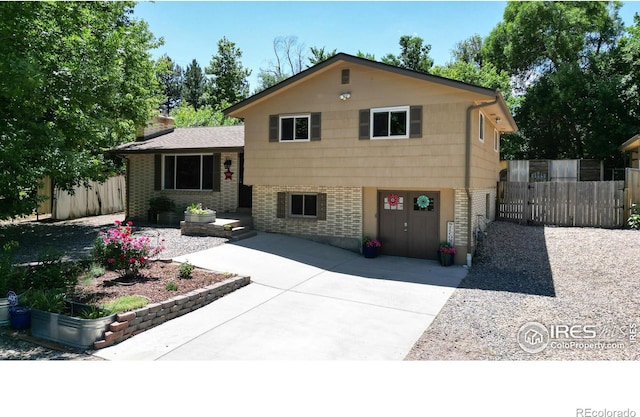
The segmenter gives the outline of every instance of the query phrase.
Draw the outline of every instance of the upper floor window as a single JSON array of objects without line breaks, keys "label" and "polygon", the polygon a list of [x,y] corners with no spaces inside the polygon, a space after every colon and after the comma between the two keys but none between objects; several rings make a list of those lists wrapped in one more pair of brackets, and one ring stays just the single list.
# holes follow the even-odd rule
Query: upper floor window
[{"label": "upper floor window", "polygon": [[280,141],[309,141],[310,137],[309,135],[310,115],[295,115],[293,116],[280,116]]},{"label": "upper floor window", "polygon": [[384,139],[405,138],[409,138],[409,106],[394,107],[378,108],[371,109],[370,116],[370,125],[371,129],[370,134],[372,139]]},{"label": "upper floor window", "polygon": [[479,140],[482,142],[484,142],[484,136],[485,124],[484,115],[481,111],[479,114]]},{"label": "upper floor window", "polygon": [[214,172],[213,174],[214,159],[213,155],[165,155],[163,167],[163,188],[174,190],[213,190]]},{"label": "upper floor window", "polygon": [[311,113],[289,114],[279,115],[277,114],[269,116],[269,142],[298,142],[321,141],[321,113]]}]

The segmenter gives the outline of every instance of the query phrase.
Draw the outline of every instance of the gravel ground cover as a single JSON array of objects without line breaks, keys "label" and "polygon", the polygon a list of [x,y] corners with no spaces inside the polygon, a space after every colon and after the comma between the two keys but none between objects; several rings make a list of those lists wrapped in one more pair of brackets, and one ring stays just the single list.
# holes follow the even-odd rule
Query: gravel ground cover
[{"label": "gravel ground cover", "polygon": [[[89,217],[65,221],[51,221],[46,218],[0,223],[0,243],[13,239],[19,243],[15,258],[16,262],[26,263],[37,261],[41,253],[49,249],[61,250],[67,258],[78,259],[87,256],[99,232],[113,227],[116,220],[124,221],[124,213],[117,214]],[[29,336],[27,331],[14,331],[7,327],[0,327],[0,360],[100,360],[88,354],[53,343],[37,340]],[[160,242],[163,238],[165,249],[161,254],[161,258],[170,258],[195,252],[223,244],[227,239],[212,237],[201,237],[181,236],[179,227],[168,227],[146,224],[134,224],[134,234],[148,236]]]},{"label": "gravel ground cover", "polygon": [[[478,261],[407,356],[406,360],[640,360],[640,342],[634,340],[640,321],[640,250],[638,246],[639,231],[586,228],[544,227],[525,226],[503,222],[494,222],[488,226],[487,235],[478,250]],[[521,327],[529,322],[537,322],[547,330],[547,339],[536,346],[545,348],[536,354],[525,351],[518,340],[530,351],[535,347],[518,336]]]}]

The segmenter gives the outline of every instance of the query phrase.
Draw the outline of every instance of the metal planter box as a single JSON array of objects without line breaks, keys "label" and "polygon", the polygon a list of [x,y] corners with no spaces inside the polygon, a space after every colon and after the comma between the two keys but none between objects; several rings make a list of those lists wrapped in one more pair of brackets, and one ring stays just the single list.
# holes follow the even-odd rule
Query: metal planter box
[{"label": "metal planter box", "polygon": [[210,210],[205,214],[194,214],[187,211],[184,212],[185,221],[187,222],[206,223],[210,223],[215,222],[216,218],[216,211]]},{"label": "metal planter box", "polygon": [[102,339],[105,331],[109,329],[109,325],[115,321],[115,314],[106,317],[95,319],[85,319],[33,309],[31,313],[31,335],[40,338],[52,341],[80,349],[85,349],[92,346],[95,342]]}]

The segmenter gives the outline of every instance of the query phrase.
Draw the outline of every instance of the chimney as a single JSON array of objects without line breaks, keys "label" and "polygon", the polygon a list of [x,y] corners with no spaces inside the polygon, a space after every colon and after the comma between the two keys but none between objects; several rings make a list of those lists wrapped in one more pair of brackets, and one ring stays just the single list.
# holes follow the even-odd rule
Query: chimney
[{"label": "chimney", "polygon": [[167,105],[162,105],[159,110],[159,114],[146,124],[146,126],[142,128],[138,128],[136,134],[136,141],[143,141],[169,133],[173,132],[174,128],[174,118],[169,117]]}]

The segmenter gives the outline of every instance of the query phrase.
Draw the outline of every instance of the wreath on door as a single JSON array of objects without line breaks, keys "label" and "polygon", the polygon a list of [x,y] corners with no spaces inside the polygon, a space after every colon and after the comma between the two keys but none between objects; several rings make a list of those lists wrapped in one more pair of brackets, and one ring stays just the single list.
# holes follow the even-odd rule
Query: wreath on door
[{"label": "wreath on door", "polygon": [[422,209],[426,209],[429,205],[430,203],[430,199],[425,195],[420,195],[417,199],[417,203],[418,207]]},{"label": "wreath on door", "polygon": [[395,207],[398,205],[399,201],[399,196],[396,194],[392,194],[394,193],[387,195],[387,201],[390,207]]}]

